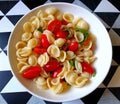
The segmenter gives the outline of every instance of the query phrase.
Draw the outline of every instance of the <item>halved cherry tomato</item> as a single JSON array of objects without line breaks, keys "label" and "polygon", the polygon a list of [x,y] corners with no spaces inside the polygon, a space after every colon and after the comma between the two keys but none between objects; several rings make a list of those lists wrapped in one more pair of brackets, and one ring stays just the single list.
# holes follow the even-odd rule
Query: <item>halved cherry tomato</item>
[{"label": "halved cherry tomato", "polygon": [[25,78],[31,79],[34,78],[38,76],[42,70],[43,69],[39,66],[34,66],[29,68],[21,75]]},{"label": "halved cherry tomato", "polygon": [[54,20],[48,24],[48,25],[47,29],[52,32],[56,34],[59,30],[60,32],[61,25],[62,25],[61,21],[56,19],[57,20]]},{"label": "halved cherry tomato", "polygon": [[59,31],[58,33],[57,31],[56,38],[65,38],[66,40],[67,36],[67,33],[64,31]]},{"label": "halved cherry tomato", "polygon": [[49,62],[45,65],[44,65],[43,69],[47,72],[50,72],[56,70],[56,68],[60,66],[60,63],[57,61],[53,61]]},{"label": "halved cherry tomato", "polygon": [[51,45],[50,44],[48,40],[46,35],[44,34],[42,34],[41,37],[40,42],[41,40],[41,44],[43,48],[47,48]]},{"label": "halved cherry tomato", "polygon": [[86,62],[83,62],[81,63],[83,72],[85,71],[91,74],[93,74],[95,70],[94,69],[90,64]]},{"label": "halved cherry tomato", "polygon": [[78,47],[78,42],[74,41],[76,42],[71,42],[69,45],[69,50],[71,51],[75,51],[73,52],[77,51]]},{"label": "halved cherry tomato", "polygon": [[52,78],[57,78],[59,73],[62,71],[62,66],[59,66],[52,74]]},{"label": "halved cherry tomato", "polygon": [[69,23],[63,19],[61,20],[63,21],[61,21],[63,25],[67,25]]},{"label": "halved cherry tomato", "polygon": [[37,47],[34,48],[33,51],[38,54],[42,54],[48,51],[46,50],[48,49],[42,48],[41,48],[37,46]]},{"label": "halved cherry tomato", "polygon": [[88,36],[86,41],[85,42],[84,41],[82,45],[84,46],[88,46],[90,42],[91,39],[90,36]]}]

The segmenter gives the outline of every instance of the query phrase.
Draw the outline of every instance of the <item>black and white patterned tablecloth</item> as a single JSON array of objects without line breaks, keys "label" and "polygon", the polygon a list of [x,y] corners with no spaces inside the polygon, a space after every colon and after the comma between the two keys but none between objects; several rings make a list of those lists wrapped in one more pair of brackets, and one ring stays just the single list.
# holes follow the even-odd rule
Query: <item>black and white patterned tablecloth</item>
[{"label": "black and white patterned tablecloth", "polygon": [[[120,104],[120,0],[22,0],[18,1],[14,0],[8,1],[4,0],[0,0],[0,104]],[[34,96],[33,96],[27,92],[25,88],[24,89],[12,74],[8,59],[7,52],[7,45],[8,39],[12,30],[13,30],[15,25],[20,18],[27,13],[33,8],[42,4],[46,3],[57,2],[55,1],[67,2],[75,4],[85,8],[97,16],[98,16],[105,26],[108,31],[109,34],[112,42],[113,52],[113,57],[112,64],[110,68],[110,70],[107,76],[103,82],[97,89],[87,96],[81,99],[75,100],[76,101],[66,102],[56,103],[45,101]],[[103,52],[105,52],[104,49]]]}]

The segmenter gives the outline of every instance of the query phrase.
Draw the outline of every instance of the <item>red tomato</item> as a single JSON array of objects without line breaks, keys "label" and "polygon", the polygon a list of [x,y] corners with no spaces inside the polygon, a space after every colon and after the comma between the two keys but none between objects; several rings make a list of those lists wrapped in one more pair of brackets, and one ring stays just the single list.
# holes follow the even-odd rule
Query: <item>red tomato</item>
[{"label": "red tomato", "polygon": [[63,25],[67,25],[69,23],[63,19],[62,21],[61,21]]},{"label": "red tomato", "polygon": [[41,44],[43,48],[47,48],[51,45],[50,44],[45,34],[42,34],[41,38],[40,41],[41,39]]},{"label": "red tomato", "polygon": [[86,62],[83,62],[81,63],[83,72],[85,71],[91,74],[93,74],[95,70],[94,69],[90,64]]},{"label": "red tomato", "polygon": [[56,68],[60,66],[60,63],[56,61],[51,61],[53,62],[49,62],[45,65],[44,66],[43,68],[46,72],[50,72],[56,70]]},{"label": "red tomato", "polygon": [[62,71],[62,66],[59,66],[52,74],[52,78],[57,78],[59,73]]},{"label": "red tomato", "polygon": [[78,42],[71,42],[69,45],[69,50],[72,51],[76,51],[78,48]]},{"label": "red tomato", "polygon": [[88,36],[86,41],[81,45],[86,46],[88,46],[90,42],[91,39],[90,36]]},{"label": "red tomato", "polygon": [[67,33],[64,31],[59,31],[58,33],[57,31],[56,37],[59,38],[65,38],[66,40],[67,36]]},{"label": "red tomato", "polygon": [[39,54],[44,54],[42,53],[47,52],[47,49],[38,47],[36,47],[32,50],[36,53]]},{"label": "red tomato", "polygon": [[62,25],[61,21],[56,19],[57,20],[54,20],[48,24],[48,25],[47,29],[52,32],[56,34],[59,30],[60,32],[61,25]]},{"label": "red tomato", "polygon": [[29,68],[21,75],[25,78],[31,79],[34,78],[38,76],[42,70],[41,67],[37,66],[34,66]]}]

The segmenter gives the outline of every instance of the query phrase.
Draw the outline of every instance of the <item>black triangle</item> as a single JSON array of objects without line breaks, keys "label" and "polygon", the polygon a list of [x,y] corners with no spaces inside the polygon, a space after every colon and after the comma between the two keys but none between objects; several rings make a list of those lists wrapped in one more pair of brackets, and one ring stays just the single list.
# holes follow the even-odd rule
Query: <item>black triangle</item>
[{"label": "black triangle", "polygon": [[106,28],[107,32],[111,31],[110,30],[110,28]]},{"label": "black triangle", "polygon": [[57,103],[59,102],[55,103],[55,102],[43,101],[47,104],[62,104],[62,102],[60,103],[61,102]]},{"label": "black triangle", "polygon": [[64,2],[73,3],[74,0],[59,0],[61,1],[57,0],[50,0],[53,2]]},{"label": "black triangle", "polygon": [[94,13],[96,14],[105,22],[106,22],[111,28],[117,18],[119,14],[120,13],[111,13],[107,12],[109,13],[105,12],[103,13],[99,12]]},{"label": "black triangle", "polygon": [[85,104],[97,104],[97,103],[101,97],[105,90],[105,88],[97,88],[97,89],[87,96],[81,99]]},{"label": "black triangle", "polygon": [[12,71],[0,71],[0,92],[2,90],[12,77],[13,76],[11,72]]},{"label": "black triangle", "polygon": [[37,1],[33,0],[22,0],[22,1],[28,8],[32,9],[45,3],[47,0],[35,0]]},{"label": "black triangle", "polygon": [[0,21],[3,17],[4,16],[0,16]]},{"label": "black triangle", "polygon": [[[15,93],[1,93],[1,94],[8,104],[27,104],[27,103],[31,97],[32,95],[27,92],[17,92]],[[19,86],[18,85],[18,87],[19,87]]]},{"label": "black triangle", "polygon": [[0,1],[0,10],[5,14],[19,1]]},{"label": "black triangle", "polygon": [[110,2],[118,9],[120,10],[120,0],[107,0]]},{"label": "black triangle", "polygon": [[113,58],[119,65],[120,63],[120,46],[113,46],[113,51],[114,55],[113,53]]},{"label": "black triangle", "polygon": [[113,88],[108,88],[112,93],[112,95],[113,93],[115,97],[116,95],[116,99],[117,97],[120,102],[120,87],[115,87]]},{"label": "black triangle", "polygon": [[2,32],[4,33],[0,33],[0,48],[3,49],[7,46],[8,41],[10,34],[10,32]]},{"label": "black triangle", "polygon": [[89,8],[93,11],[95,10],[98,5],[101,1],[102,0],[79,0],[82,2]]},{"label": "black triangle", "polygon": [[11,15],[6,17],[15,25],[18,21],[23,15],[13,15],[15,16]]},{"label": "black triangle", "polygon": [[112,78],[114,74],[117,69],[118,65],[114,65],[116,66],[111,66],[110,70],[109,70],[108,74],[103,82],[104,85],[107,86]]},{"label": "black triangle", "polygon": [[120,36],[120,28],[112,28],[116,33]]}]

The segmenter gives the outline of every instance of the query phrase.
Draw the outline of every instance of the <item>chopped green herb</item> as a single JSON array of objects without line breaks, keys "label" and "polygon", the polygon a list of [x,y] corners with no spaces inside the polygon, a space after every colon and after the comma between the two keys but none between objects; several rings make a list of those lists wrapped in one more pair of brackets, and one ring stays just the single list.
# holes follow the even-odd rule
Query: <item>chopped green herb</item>
[{"label": "chopped green herb", "polygon": [[43,32],[43,30],[41,26],[37,29],[37,30],[41,32]]},{"label": "chopped green herb", "polygon": [[94,77],[96,76],[96,71],[93,71],[95,72],[91,75]]},{"label": "chopped green herb", "polygon": [[75,62],[71,59],[70,58],[69,62],[71,65],[75,67]]},{"label": "chopped green herb", "polygon": [[72,35],[70,33],[67,37],[68,39],[72,38]]}]

